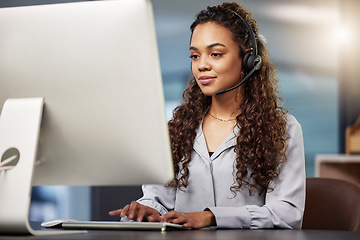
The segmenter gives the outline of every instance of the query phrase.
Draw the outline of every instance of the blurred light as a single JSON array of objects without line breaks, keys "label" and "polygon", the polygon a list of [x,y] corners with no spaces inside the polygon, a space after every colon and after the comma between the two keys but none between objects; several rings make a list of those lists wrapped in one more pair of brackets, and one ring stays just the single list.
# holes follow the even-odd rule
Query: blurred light
[{"label": "blurred light", "polygon": [[329,6],[308,6],[300,4],[277,4],[279,5],[270,6],[263,10],[261,14],[273,18],[271,19],[276,19],[282,21],[304,24],[304,23],[309,24],[335,24],[337,20],[338,15],[338,11],[333,5],[329,4]]},{"label": "blurred light", "polygon": [[344,26],[336,29],[333,34],[335,44],[339,45],[343,45],[349,43],[351,39],[352,36],[351,31],[349,27],[344,27]]}]

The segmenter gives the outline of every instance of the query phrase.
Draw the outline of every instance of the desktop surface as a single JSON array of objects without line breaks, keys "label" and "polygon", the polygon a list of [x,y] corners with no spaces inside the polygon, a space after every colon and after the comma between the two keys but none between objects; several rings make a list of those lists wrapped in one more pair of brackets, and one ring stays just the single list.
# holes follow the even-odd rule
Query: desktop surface
[{"label": "desktop surface", "polygon": [[[275,230],[271,229],[267,230],[254,230],[230,229],[224,230],[202,229],[200,230],[172,230],[164,232],[158,231],[130,231],[108,230],[89,230],[88,233],[69,235],[43,236],[0,236],[0,240],[7,239],[40,239],[44,240],[51,239],[88,239],[101,240],[105,239],[109,240],[130,239],[170,239],[205,240],[219,239],[223,240],[242,239],[262,240],[266,239],[287,240],[289,239],[294,240],[319,240],[323,239],[330,240],[336,239],[343,240],[360,240],[360,232],[342,231],[316,230]],[[40,223],[32,223],[34,229],[39,229]]]}]

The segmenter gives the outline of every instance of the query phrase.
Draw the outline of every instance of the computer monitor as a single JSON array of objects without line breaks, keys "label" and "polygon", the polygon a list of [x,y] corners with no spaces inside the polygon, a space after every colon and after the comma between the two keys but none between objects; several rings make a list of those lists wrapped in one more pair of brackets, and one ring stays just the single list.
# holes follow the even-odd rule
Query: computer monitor
[{"label": "computer monitor", "polygon": [[[0,226],[0,232],[7,228],[17,230],[12,224],[20,221],[13,216],[19,198],[26,198],[25,209],[18,214],[22,222],[24,212],[28,211],[29,192],[32,185],[137,185],[147,183],[158,183],[165,184],[173,178],[173,172],[170,145],[165,113],[164,99],[152,8],[149,0],[119,0],[117,1],[97,1],[0,9],[0,103],[7,101],[2,110],[0,121],[0,150],[2,164],[0,172]],[[7,164],[3,164],[6,159],[14,160]],[[12,207],[5,206],[13,201]],[[4,200],[4,195],[12,196]],[[24,187],[25,194],[20,193]],[[30,170],[35,163],[34,171]]]}]

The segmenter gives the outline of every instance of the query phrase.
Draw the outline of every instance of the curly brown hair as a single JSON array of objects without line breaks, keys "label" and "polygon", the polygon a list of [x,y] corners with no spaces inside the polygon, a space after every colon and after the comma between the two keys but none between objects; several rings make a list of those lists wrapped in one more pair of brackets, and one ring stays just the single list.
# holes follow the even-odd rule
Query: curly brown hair
[{"label": "curly brown hair", "polygon": [[[234,160],[234,183],[230,188],[233,193],[240,190],[243,184],[248,186],[250,194],[256,189],[260,193],[266,190],[272,190],[268,185],[278,176],[280,164],[286,160],[286,110],[282,107],[281,98],[277,96],[278,81],[275,67],[268,58],[265,44],[258,36],[258,28],[256,22],[248,11],[236,3],[223,3],[222,5],[210,7],[198,13],[194,22],[190,28],[192,33],[197,25],[209,22],[218,24],[231,31],[234,41],[239,45],[240,57],[244,56],[245,51],[253,46],[248,31],[242,20],[228,9],[235,11],[247,21],[253,30],[257,40],[258,53],[262,58],[262,67],[252,75],[248,81],[243,84],[243,101],[239,103],[240,112],[236,119],[240,129],[235,150],[237,156]],[[169,122],[169,128],[174,168],[176,176],[169,186],[184,190],[188,185],[189,167],[196,131],[211,105],[211,97],[203,94],[194,77],[189,80],[189,85],[183,93],[183,103],[173,111],[173,117]]]}]

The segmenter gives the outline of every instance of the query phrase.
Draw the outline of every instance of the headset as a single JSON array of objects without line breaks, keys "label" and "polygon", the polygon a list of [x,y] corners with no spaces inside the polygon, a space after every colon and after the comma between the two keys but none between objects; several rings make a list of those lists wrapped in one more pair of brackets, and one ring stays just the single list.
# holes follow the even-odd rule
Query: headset
[{"label": "headset", "polygon": [[262,61],[262,59],[260,55],[258,55],[257,43],[254,32],[253,31],[248,22],[236,12],[232,10],[228,9],[227,10],[233,13],[241,19],[247,28],[251,39],[252,49],[246,52],[242,60],[242,67],[247,74],[244,78],[240,83],[233,87],[228,89],[222,90],[216,92],[216,95],[219,95],[240,87],[254,72],[260,69]]}]

